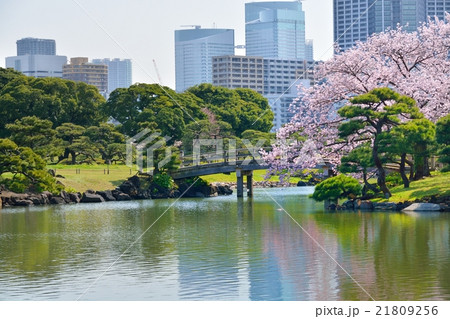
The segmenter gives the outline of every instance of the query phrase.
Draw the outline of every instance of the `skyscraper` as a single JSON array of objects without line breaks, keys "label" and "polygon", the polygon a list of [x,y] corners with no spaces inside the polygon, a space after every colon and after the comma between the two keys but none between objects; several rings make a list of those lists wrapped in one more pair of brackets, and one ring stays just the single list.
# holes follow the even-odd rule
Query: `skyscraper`
[{"label": "skyscraper", "polygon": [[175,58],[176,80],[176,91],[181,92],[195,85],[203,83],[212,83],[212,57],[217,56],[230,55],[234,54],[234,30],[230,29],[203,29],[199,26],[195,26],[195,29],[175,30]]},{"label": "skyscraper", "polygon": [[49,39],[28,38],[24,38],[16,41],[17,47],[17,56],[28,55],[56,55],[56,44],[55,40]]},{"label": "skyscraper", "polygon": [[251,89],[261,94],[264,94],[264,59],[260,57],[241,56],[232,55],[228,56],[213,57],[213,85],[224,87],[231,89],[240,88],[246,88]]},{"label": "skyscraper", "polygon": [[431,18],[436,17],[442,20],[445,18],[445,12],[450,12],[450,0],[427,0],[427,15],[431,17]]},{"label": "skyscraper", "polygon": [[108,65],[108,93],[112,92],[118,88],[128,88],[132,83],[132,64],[130,59],[124,59],[122,60],[117,58],[113,59],[106,58],[104,59],[93,59],[91,63],[98,64]]},{"label": "skyscraper", "polygon": [[62,71],[63,65],[67,63],[67,56],[60,56],[56,55],[56,45],[55,40],[48,39],[24,38],[16,42],[17,48],[17,56],[7,57],[5,62],[7,68],[12,68],[26,75],[40,78],[45,77],[62,77]]},{"label": "skyscraper", "polygon": [[416,30],[420,23],[426,21],[426,0],[333,0],[334,20],[334,41],[337,42],[341,50],[345,50],[355,45],[356,41],[366,41],[368,37],[374,33],[382,32],[390,28],[396,28],[398,24],[402,25],[407,31],[412,31]]},{"label": "skyscraper", "polygon": [[260,56],[264,58],[299,59],[305,59],[305,15],[300,1],[276,1],[272,2],[254,2],[245,4],[246,44],[247,55],[252,56]]}]

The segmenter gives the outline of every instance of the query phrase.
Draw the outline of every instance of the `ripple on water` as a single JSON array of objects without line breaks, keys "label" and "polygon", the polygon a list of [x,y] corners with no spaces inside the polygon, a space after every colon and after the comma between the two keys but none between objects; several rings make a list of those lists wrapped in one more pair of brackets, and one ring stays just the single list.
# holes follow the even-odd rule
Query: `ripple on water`
[{"label": "ripple on water", "polygon": [[[312,191],[307,188],[288,188],[284,189],[256,189],[254,199],[237,200],[234,196],[203,199],[191,199],[151,201],[113,202],[96,205],[76,205],[1,210],[0,218],[0,300],[75,300],[90,286],[82,300],[368,300],[367,296],[331,258],[335,259],[366,289],[378,300],[392,300],[404,298],[413,300],[450,299],[450,278],[449,215],[417,216],[381,213],[359,214],[327,214],[306,195]],[[272,195],[311,236],[327,250],[327,255],[271,200]],[[157,223],[131,247],[132,243],[163,213]]]}]

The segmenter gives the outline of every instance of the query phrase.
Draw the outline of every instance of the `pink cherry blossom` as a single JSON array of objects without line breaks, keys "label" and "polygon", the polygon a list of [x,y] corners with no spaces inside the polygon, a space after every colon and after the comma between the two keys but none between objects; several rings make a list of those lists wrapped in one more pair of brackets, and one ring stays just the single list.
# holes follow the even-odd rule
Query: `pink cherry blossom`
[{"label": "pink cherry blossom", "polygon": [[318,83],[310,88],[299,87],[299,96],[291,107],[295,114],[290,122],[277,132],[277,140],[271,152],[263,153],[265,160],[271,164],[270,174],[291,172],[319,166],[324,160],[334,165],[339,165],[341,156],[367,140],[366,136],[351,136],[344,140],[338,139],[338,126],[343,120],[335,111],[346,103],[350,97],[369,92],[376,87],[389,87],[400,93],[414,98],[425,117],[434,122],[450,112],[450,62],[448,58],[450,49],[450,17],[448,13],[445,20],[430,20],[416,31],[408,34],[402,27],[374,35],[365,42],[359,42],[352,48],[344,52],[340,52],[331,59],[319,65],[316,71]]}]

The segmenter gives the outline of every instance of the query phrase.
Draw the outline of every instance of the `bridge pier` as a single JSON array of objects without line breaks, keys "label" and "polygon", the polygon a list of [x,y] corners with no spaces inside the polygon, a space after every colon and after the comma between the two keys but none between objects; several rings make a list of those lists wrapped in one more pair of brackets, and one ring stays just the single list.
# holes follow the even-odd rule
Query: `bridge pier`
[{"label": "bridge pier", "polygon": [[252,183],[253,171],[244,171],[240,168],[236,168],[237,184],[237,197],[239,198],[244,196],[244,176],[246,176],[247,195],[250,197],[254,196],[253,195],[253,185]]},{"label": "bridge pier", "polygon": [[238,198],[243,197],[243,173],[241,169],[240,168],[236,168],[237,184],[237,196]]},{"label": "bridge pier", "polygon": [[252,197],[253,195],[253,187],[252,183],[253,171],[249,171],[247,174],[247,193],[248,197]]}]

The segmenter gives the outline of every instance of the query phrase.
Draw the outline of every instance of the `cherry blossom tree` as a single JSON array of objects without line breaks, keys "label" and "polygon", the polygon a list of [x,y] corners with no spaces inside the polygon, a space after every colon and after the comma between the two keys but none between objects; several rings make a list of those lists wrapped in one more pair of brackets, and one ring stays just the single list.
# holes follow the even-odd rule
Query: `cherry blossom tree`
[{"label": "cherry blossom tree", "polygon": [[[339,137],[339,127],[345,119],[338,114],[337,110],[344,105],[353,97],[367,93],[376,88],[388,87],[401,94],[413,98],[422,113],[433,123],[450,112],[450,64],[448,57],[450,46],[450,17],[448,13],[445,20],[430,20],[415,32],[407,32],[401,27],[371,36],[366,42],[359,42],[352,48],[344,52],[339,52],[331,59],[319,65],[316,71],[318,83],[310,88],[299,87],[299,98],[291,105],[295,114],[291,121],[277,132],[277,140],[270,153],[264,153],[265,158],[271,165],[270,174],[316,167],[321,162],[325,161],[337,166],[342,156],[347,154],[353,149],[368,140],[352,136],[345,138]],[[405,117],[401,121],[408,121]]]}]

